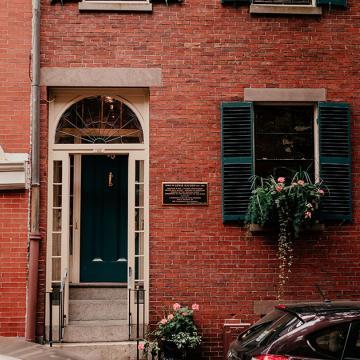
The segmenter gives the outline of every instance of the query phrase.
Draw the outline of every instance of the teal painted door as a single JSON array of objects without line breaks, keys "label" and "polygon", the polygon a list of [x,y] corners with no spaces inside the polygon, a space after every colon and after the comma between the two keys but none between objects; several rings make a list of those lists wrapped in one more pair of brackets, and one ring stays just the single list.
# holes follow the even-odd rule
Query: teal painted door
[{"label": "teal painted door", "polygon": [[128,156],[117,156],[113,158],[106,156],[82,156],[81,189],[81,210],[80,269],[80,282],[127,282],[127,274],[128,240],[127,238],[128,216]]}]

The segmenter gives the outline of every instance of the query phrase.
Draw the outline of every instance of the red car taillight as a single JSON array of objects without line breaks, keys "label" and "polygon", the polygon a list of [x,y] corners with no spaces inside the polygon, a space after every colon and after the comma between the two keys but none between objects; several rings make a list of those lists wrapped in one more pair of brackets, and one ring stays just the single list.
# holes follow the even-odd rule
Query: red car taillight
[{"label": "red car taillight", "polygon": [[275,355],[268,354],[264,355],[260,355],[253,357],[252,356],[252,360],[287,360],[291,359],[287,356],[283,355]]}]

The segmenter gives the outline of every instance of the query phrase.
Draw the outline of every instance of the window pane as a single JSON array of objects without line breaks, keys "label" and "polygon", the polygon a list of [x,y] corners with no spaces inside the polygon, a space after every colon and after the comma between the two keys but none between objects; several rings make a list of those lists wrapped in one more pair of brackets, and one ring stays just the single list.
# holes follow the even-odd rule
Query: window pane
[{"label": "window pane", "polygon": [[62,197],[61,199],[62,193],[62,185],[54,185],[53,188],[53,207],[61,207],[61,203]]},{"label": "window pane", "polygon": [[270,175],[277,176],[289,176],[293,173],[300,170],[305,170],[313,174],[314,145],[313,126],[313,106],[255,106],[255,159],[256,157],[255,170],[257,175],[265,177]]},{"label": "window pane", "polygon": [[53,258],[52,261],[52,281],[61,281],[61,258]]},{"label": "window pane", "polygon": [[139,209],[135,209],[135,230],[144,230],[144,209],[142,208],[137,208]]},{"label": "window pane", "polygon": [[142,183],[144,182],[144,161],[140,160],[137,160],[136,163],[135,179],[139,184],[139,182]]},{"label": "window pane", "polygon": [[59,209],[54,209],[53,212],[53,231],[61,231],[61,210]]},{"label": "window pane", "polygon": [[54,161],[54,166],[53,173],[54,171],[53,178],[54,178],[53,182],[56,183],[62,183],[62,162],[60,161]]},{"label": "window pane", "polygon": [[53,234],[52,237],[53,243],[52,256],[60,256],[61,254],[61,234],[59,233],[55,234]]},{"label": "window pane", "polygon": [[354,322],[351,326],[351,330],[350,335],[348,339],[346,348],[344,360],[348,360],[359,359],[360,357],[360,322]]},{"label": "window pane", "polygon": [[143,207],[144,205],[144,185],[142,184],[136,184],[135,187],[135,206],[139,207],[137,206]]},{"label": "window pane", "polygon": [[144,278],[144,257],[142,256],[138,257],[135,257],[135,280],[143,280]]},{"label": "window pane", "polygon": [[315,349],[320,352],[340,359],[342,354],[346,339],[348,330],[349,324],[338,324],[340,325],[330,327],[319,332],[313,336],[311,342]]},{"label": "window pane", "polygon": [[141,233],[137,232],[136,234],[135,232],[135,254],[138,255],[143,255],[144,253],[144,234],[142,231]]}]

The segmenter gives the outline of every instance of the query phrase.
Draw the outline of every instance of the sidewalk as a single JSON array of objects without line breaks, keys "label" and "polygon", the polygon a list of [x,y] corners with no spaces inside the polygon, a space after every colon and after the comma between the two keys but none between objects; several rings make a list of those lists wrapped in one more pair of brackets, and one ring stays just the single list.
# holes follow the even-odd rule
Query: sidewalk
[{"label": "sidewalk", "polygon": [[82,360],[84,359],[78,356],[72,355],[68,352],[51,348],[47,345],[42,345],[25,341],[25,340],[18,338],[14,338],[0,337],[0,360],[50,360]]}]

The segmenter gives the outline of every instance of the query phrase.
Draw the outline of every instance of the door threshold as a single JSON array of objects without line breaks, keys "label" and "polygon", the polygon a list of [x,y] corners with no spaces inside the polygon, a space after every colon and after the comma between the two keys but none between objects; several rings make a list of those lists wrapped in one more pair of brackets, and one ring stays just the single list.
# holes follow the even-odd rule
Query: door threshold
[{"label": "door threshold", "polygon": [[86,287],[111,288],[127,288],[128,284],[127,283],[115,282],[84,282],[80,283],[70,283],[69,286],[72,287]]}]

